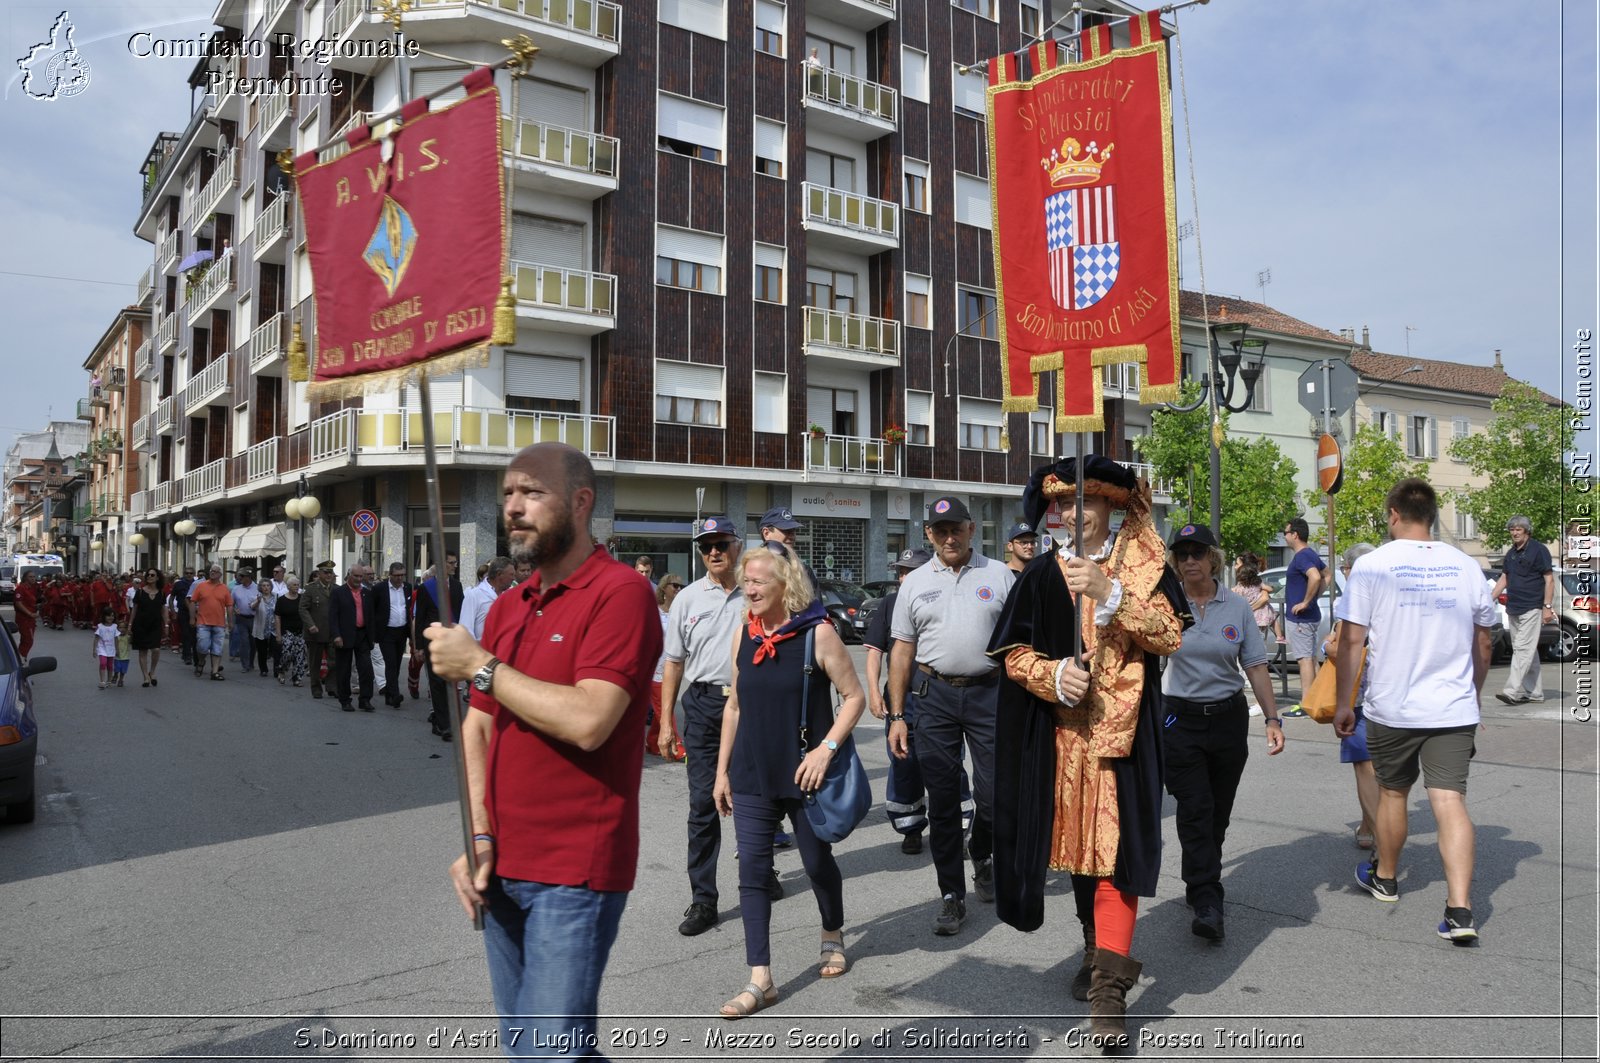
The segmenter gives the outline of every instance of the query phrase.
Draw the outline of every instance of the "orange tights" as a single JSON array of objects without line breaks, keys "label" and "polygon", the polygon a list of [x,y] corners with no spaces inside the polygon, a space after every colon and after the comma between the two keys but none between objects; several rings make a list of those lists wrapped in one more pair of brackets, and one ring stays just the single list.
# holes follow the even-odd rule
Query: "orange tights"
[{"label": "orange tights", "polygon": [[1096,947],[1127,956],[1131,951],[1131,945],[1138,904],[1137,895],[1118,890],[1109,878],[1096,878],[1079,875],[1072,875],[1074,890],[1080,920],[1094,922]]}]

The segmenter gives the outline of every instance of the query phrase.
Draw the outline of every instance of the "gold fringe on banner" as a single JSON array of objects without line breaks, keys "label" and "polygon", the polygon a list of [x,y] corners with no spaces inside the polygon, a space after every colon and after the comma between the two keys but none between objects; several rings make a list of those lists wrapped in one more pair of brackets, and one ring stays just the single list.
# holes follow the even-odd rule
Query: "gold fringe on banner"
[{"label": "gold fringe on banner", "polygon": [[292,327],[291,338],[287,347],[287,355],[288,377],[291,382],[305,382],[309,380],[309,368],[307,346],[303,337],[302,324],[297,320]]},{"label": "gold fringe on banner", "polygon": [[489,342],[496,346],[509,346],[515,343],[517,331],[516,312],[516,301],[513,291],[513,278],[508,275],[502,278],[501,291],[497,299],[494,315],[492,335]]},{"label": "gold fringe on banner", "polygon": [[308,385],[308,398],[313,401],[334,401],[393,391],[408,385],[414,385],[423,370],[434,378],[471,368],[486,368],[490,360],[490,344],[483,343],[390,370],[367,372],[355,376],[334,378],[324,381],[311,381]]},{"label": "gold fringe on banner", "polygon": [[1003,424],[1000,439],[1000,450],[1004,453],[1009,453],[1011,444],[1010,445],[1009,428]]}]

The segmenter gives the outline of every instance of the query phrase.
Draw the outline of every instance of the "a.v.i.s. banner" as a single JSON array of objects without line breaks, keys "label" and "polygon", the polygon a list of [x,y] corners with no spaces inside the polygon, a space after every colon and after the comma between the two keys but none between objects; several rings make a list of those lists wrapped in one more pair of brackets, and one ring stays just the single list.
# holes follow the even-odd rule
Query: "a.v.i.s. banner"
[{"label": "a.v.i.s. banner", "polygon": [[1147,403],[1177,399],[1180,355],[1173,160],[1167,55],[1157,11],[1132,19],[1132,47],[1113,51],[1107,26],[1080,33],[1081,62],[1064,63],[1053,39],[991,61],[987,94],[989,156],[1005,411],[1038,409],[1038,375],[1056,370],[1056,430],[1086,431],[1103,429],[1101,384],[1104,365],[1134,361],[1142,366],[1140,400]]},{"label": "a.v.i.s. banner", "polygon": [[366,390],[408,375],[426,363],[429,373],[446,373],[486,354],[493,332],[505,257],[504,195],[499,100],[491,69],[483,68],[462,79],[468,96],[449,106],[430,111],[427,99],[410,102],[400,112],[398,130],[385,141],[374,139],[366,125],[350,134],[350,151],[323,163],[310,153],[295,159],[295,176],[305,224],[316,306],[316,344],[309,380],[321,394]]}]

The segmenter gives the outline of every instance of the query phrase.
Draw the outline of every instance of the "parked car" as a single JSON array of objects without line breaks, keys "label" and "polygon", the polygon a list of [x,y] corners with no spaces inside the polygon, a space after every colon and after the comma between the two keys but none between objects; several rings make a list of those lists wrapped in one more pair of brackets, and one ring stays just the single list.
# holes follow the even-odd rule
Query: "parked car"
[{"label": "parked car", "polygon": [[7,564],[0,567],[0,603],[10,603],[14,601],[15,583],[16,572],[14,566]]},{"label": "parked car", "polygon": [[866,595],[866,601],[870,601],[884,598],[898,588],[899,581],[895,579],[870,581],[861,585]]},{"label": "parked car", "polygon": [[862,641],[865,629],[865,619],[860,614],[860,607],[866,599],[866,593],[860,586],[840,581],[820,580],[819,595],[836,631],[845,643],[858,643]]},{"label": "parked car", "polygon": [[56,658],[46,656],[34,656],[23,666],[14,641],[17,626],[9,619],[5,624],[6,635],[0,642],[0,812],[9,822],[26,823],[34,820],[36,807],[35,780],[38,730],[33,708],[31,676],[54,671],[57,666]]},{"label": "parked car", "polygon": [[1549,660],[1564,663],[1574,659],[1586,651],[1592,656],[1597,654],[1596,628],[1600,623],[1600,583],[1593,569],[1573,570],[1558,569],[1555,601],[1556,625],[1556,635],[1547,650],[1545,642],[1541,637],[1541,650]]},{"label": "parked car", "polygon": [[[1559,601],[1561,589],[1558,569],[1558,575],[1556,621],[1542,624],[1536,650],[1544,660],[1555,662],[1567,660],[1571,657],[1560,655],[1564,628],[1559,618],[1562,614]],[[1497,663],[1509,662],[1513,652],[1509,627],[1509,615],[1506,608],[1507,594],[1503,592],[1496,597],[1500,620],[1496,629],[1493,660]],[[1497,568],[1487,568],[1485,574],[1492,584],[1497,583],[1501,575],[1501,570]]]}]

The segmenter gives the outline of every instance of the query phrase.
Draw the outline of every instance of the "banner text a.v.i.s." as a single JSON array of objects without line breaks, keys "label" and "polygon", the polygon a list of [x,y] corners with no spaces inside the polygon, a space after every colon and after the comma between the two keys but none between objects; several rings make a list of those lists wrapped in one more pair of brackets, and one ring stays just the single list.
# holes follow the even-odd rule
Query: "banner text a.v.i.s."
[{"label": "banner text a.v.i.s.", "polygon": [[[296,160],[295,174],[306,230],[316,308],[316,343],[310,378],[314,388],[365,389],[387,377],[404,377],[426,362],[434,372],[455,368],[461,355],[480,356],[491,338],[504,261],[503,167],[501,154],[499,101],[491,70],[481,69],[465,77],[466,99],[431,112],[423,99],[402,109],[399,129],[385,141],[373,140],[366,126],[354,133],[350,152],[321,164],[309,154]],[[457,355],[448,367],[437,360]]]},{"label": "banner text a.v.i.s.", "polygon": [[1173,161],[1166,47],[1156,11],[1131,20],[1133,47],[1112,51],[1106,26],[1080,34],[1081,62],[1061,63],[1054,40],[991,61],[988,95],[990,172],[1005,411],[1037,410],[1039,374],[1056,370],[1056,430],[1089,431],[1102,429],[1101,366],[1129,361],[1141,365],[1140,400],[1147,403],[1177,399],[1180,356]]}]

